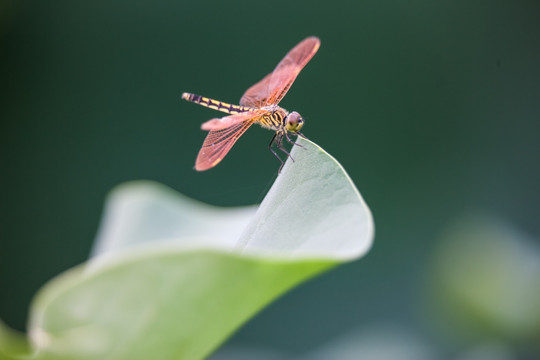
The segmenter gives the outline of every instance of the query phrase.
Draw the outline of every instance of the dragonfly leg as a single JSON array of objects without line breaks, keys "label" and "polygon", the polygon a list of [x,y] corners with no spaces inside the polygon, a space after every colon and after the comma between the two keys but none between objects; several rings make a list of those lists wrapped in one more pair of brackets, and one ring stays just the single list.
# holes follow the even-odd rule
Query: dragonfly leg
[{"label": "dragonfly leg", "polygon": [[[277,142],[277,147],[289,157],[294,162],[295,160],[285,148],[282,144],[282,141],[284,134],[280,134],[278,137]],[[289,140],[289,138],[287,135],[287,133],[285,133],[285,137]]]},{"label": "dragonfly leg", "polygon": [[284,162],[278,155],[272,147],[275,141],[276,142],[280,143],[281,141],[281,137],[278,136],[280,135],[276,132],[272,138],[269,144],[269,149],[278,160],[280,161],[281,165],[278,171],[279,174],[284,165]]},{"label": "dragonfly leg", "polygon": [[[300,147],[304,149],[305,149],[305,147],[299,144],[295,141],[291,141],[293,140],[290,138],[288,133],[285,133],[286,138],[289,143],[290,143],[294,146],[295,145]],[[296,134],[294,134],[298,136],[297,137],[300,135]]]}]

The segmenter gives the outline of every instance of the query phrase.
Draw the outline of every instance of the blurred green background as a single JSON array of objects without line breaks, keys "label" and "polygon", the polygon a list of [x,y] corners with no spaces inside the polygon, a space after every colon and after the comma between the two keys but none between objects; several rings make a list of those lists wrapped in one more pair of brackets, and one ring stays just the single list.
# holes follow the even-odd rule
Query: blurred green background
[{"label": "blurred green background", "polygon": [[[540,2],[536,1],[283,1],[263,2],[241,1],[1,1],[0,6],[0,240],[0,318],[13,327],[24,331],[30,299],[47,280],[87,258],[100,218],[104,197],[113,186],[132,179],[154,179],[194,198],[216,205],[246,205],[261,201],[275,177],[279,164],[266,147],[273,134],[256,126],[248,131],[218,168],[199,174],[192,167],[205,135],[199,125],[218,113],[180,100],[183,90],[235,103],[246,89],[272,70],[289,49],[311,34],[321,38],[322,47],[298,78],[281,105],[301,113],[307,121],[302,132],[341,161],[373,211],[377,233],[373,250],[362,260],[343,266],[298,288],[270,306],[239,331],[225,347],[263,347],[299,354],[356,329],[384,322],[410,329],[445,356],[471,346],[478,338],[466,337],[443,319],[457,309],[439,304],[430,294],[437,291],[437,262],[445,233],[473,212],[488,215],[528,236],[529,252],[538,251],[540,232]],[[531,339],[540,339],[534,328],[518,340],[498,332],[480,331],[481,337],[504,341],[516,357],[533,358],[538,353]]]}]

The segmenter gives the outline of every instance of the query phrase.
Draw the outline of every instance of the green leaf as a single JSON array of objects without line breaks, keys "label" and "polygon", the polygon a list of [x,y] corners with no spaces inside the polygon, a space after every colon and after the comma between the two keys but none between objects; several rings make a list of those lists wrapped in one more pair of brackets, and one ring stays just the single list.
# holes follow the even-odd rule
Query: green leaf
[{"label": "green leaf", "polygon": [[7,327],[1,320],[0,322],[0,359],[7,360],[16,359],[18,355],[22,355],[29,352],[29,345],[27,340],[24,335]]},{"label": "green leaf", "polygon": [[117,187],[109,197],[93,257],[88,263],[62,274],[44,287],[33,303],[29,325],[31,339],[37,359],[197,359],[207,356],[241,325],[270,302],[292,287],[322,271],[342,262],[360,257],[370,248],[373,236],[373,224],[371,214],[350,179],[338,162],[311,141],[300,140],[291,153],[295,161],[288,161],[261,205],[256,209],[252,207],[227,209],[210,206],[186,198],[161,185],[149,182],[134,182]]},{"label": "green leaf", "polygon": [[436,255],[433,271],[430,271],[439,306],[444,309],[438,313],[447,314],[446,323],[453,326],[461,338],[478,338],[495,337],[520,344],[531,343],[538,347],[540,330],[540,248],[537,240],[530,237],[497,218],[476,214],[455,222],[445,234]]}]

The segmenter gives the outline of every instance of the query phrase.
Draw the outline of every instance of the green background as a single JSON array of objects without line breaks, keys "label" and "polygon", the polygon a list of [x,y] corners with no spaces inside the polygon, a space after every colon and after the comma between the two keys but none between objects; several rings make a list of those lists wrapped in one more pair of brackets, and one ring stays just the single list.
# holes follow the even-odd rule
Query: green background
[{"label": "green background", "polygon": [[[540,3],[536,1],[330,1],[85,1],[3,1],[0,6],[0,292],[0,318],[15,328],[24,330],[29,302],[40,286],[57,274],[86,260],[98,226],[105,194],[114,186],[126,180],[145,179],[157,180],[193,198],[218,205],[246,205],[261,201],[276,175],[279,164],[266,148],[272,134],[255,126],[246,133],[219,167],[200,174],[193,170],[194,160],[205,136],[199,125],[218,113],[180,100],[180,93],[187,91],[235,103],[246,89],[272,70],[289,49],[309,34],[321,37],[321,48],[297,79],[281,106],[301,113],[306,121],[303,132],[340,161],[362,193],[374,215],[377,233],[373,250],[363,260],[345,265],[296,289],[265,310],[235,335],[227,346],[262,346],[299,354],[359,326],[386,320],[426,332],[422,305],[430,263],[438,238],[454,221],[471,212],[489,213],[540,239]],[[447,343],[430,333],[434,343]]]}]

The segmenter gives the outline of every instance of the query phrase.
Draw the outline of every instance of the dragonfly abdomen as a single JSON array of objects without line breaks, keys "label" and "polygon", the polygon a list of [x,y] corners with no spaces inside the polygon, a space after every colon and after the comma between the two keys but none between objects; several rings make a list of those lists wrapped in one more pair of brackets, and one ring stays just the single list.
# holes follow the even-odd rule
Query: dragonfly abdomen
[{"label": "dragonfly abdomen", "polygon": [[224,112],[230,114],[236,114],[242,112],[253,110],[252,108],[243,106],[230,104],[198,95],[190,93],[182,93],[182,99],[216,110]]}]

